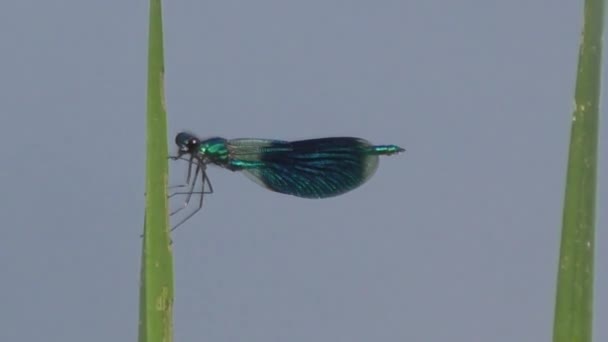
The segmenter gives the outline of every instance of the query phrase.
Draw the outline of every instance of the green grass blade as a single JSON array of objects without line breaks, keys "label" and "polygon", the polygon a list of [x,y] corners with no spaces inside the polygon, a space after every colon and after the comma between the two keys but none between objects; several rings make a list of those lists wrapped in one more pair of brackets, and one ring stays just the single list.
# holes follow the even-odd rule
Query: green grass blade
[{"label": "green grass blade", "polygon": [[140,286],[140,305],[139,342],[172,342],[173,273],[171,244],[168,232],[169,221],[168,212],[167,185],[168,171],[167,126],[166,113],[164,103],[164,65],[161,0],[150,0],[148,73],[147,114],[147,151],[146,174],[146,198]]},{"label": "green grass blade", "polygon": [[604,0],[585,0],[583,35],[580,47],[575,96],[575,106],[572,122],[565,197],[555,312],[553,339],[556,342],[586,342],[592,340],[593,286],[593,274],[596,186],[600,91],[602,40],[604,12]]}]

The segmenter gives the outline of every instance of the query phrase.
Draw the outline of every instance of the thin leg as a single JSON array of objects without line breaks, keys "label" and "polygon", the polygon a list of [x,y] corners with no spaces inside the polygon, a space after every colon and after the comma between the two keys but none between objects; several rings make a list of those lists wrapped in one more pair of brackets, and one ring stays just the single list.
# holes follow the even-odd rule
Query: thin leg
[{"label": "thin leg", "polygon": [[[191,195],[195,194],[199,195],[208,194],[212,194],[213,192],[213,188],[208,177],[205,172],[205,176],[204,181],[207,185],[206,187],[203,187],[202,191],[192,191],[193,189],[190,191],[177,192],[171,193],[168,197],[170,198],[177,195]],[[181,187],[183,186],[174,186],[171,188]]]},{"label": "thin leg", "polygon": [[208,190],[204,190],[206,191],[197,191],[189,192],[191,191],[181,192],[176,192],[172,193],[167,197],[169,198],[179,195],[187,195],[191,194],[196,195],[205,194],[209,194],[213,193]]},{"label": "thin leg", "polygon": [[168,189],[170,189],[183,188],[188,186],[191,184],[184,183],[186,184],[172,185],[168,186]]},{"label": "thin leg", "polygon": [[[190,183],[189,185],[190,170],[189,170],[187,179],[185,184],[169,186],[168,189],[177,189],[181,188],[190,187],[190,191],[179,191],[169,194],[168,198],[178,195],[183,195],[204,194],[213,194],[213,188],[208,178],[205,173],[203,180],[203,184],[202,191],[193,191],[194,187]],[[188,160],[174,157],[170,157],[171,159],[176,160],[183,160],[190,161]],[[197,177],[198,172],[200,165],[197,165],[197,169],[195,175]],[[204,185],[205,181],[208,186],[208,190],[206,190]],[[207,167],[202,167],[203,171]],[[196,183],[196,177],[195,179]]]},{"label": "thin leg", "polygon": [[[169,186],[169,189],[176,188],[181,188],[189,186],[192,173],[192,167],[194,163],[194,157],[192,156],[188,159],[183,158],[176,156],[170,156],[169,159],[174,160],[183,160],[188,161],[188,170],[185,184]],[[199,163],[197,161],[197,168]]]},{"label": "thin leg", "polygon": [[[201,170],[202,186],[202,191],[197,193],[200,195],[200,199],[198,207],[194,211],[189,214],[172,228],[171,231],[177,230],[176,229],[188,220],[201,210],[203,206],[204,194],[213,194],[213,188],[205,170]],[[208,191],[205,191],[205,183],[209,187]],[[191,195],[194,192],[190,192]],[[197,172],[198,174],[198,167]]]},{"label": "thin leg", "polygon": [[[201,172],[203,173],[201,174],[205,174],[205,172],[201,170],[201,164],[197,162],[197,167],[194,174],[194,178],[191,185],[190,186],[190,191],[189,191],[185,201],[183,203],[181,207],[170,213],[170,216],[172,216],[179,212],[187,207],[192,197],[196,185],[196,181],[198,177],[198,173]],[[189,183],[190,172],[189,170],[187,182],[188,181]],[[172,198],[173,195],[168,196]],[[204,188],[204,183],[203,186]]]},{"label": "thin leg", "polygon": [[[189,163],[186,181],[186,185],[190,183],[192,167],[194,162],[194,157],[192,154],[191,157],[189,159]],[[196,181],[196,177],[197,177],[196,173],[197,173],[200,167],[200,163],[197,162],[197,167],[194,178],[195,177],[194,181]]]},{"label": "thin leg", "polygon": [[[177,195],[188,195],[195,194],[199,195],[204,194],[211,194],[213,193],[213,189],[210,182],[208,177],[205,177],[206,183],[208,186],[206,191],[204,186],[202,191],[179,191],[172,193],[168,196],[170,198]],[[169,188],[180,188],[188,186],[188,184],[184,184],[186,185],[180,185],[172,186]]]}]

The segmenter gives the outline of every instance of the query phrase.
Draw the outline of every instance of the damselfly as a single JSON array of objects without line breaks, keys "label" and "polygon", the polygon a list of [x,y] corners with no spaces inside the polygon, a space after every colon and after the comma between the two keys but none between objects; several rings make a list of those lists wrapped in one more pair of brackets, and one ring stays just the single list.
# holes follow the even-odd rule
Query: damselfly
[{"label": "damselfly", "polygon": [[[206,172],[207,165],[212,164],[233,171],[239,171],[260,185],[273,191],[305,198],[324,198],[340,195],[358,187],[367,181],[374,173],[378,166],[378,156],[396,154],[405,150],[397,145],[374,145],[363,139],[351,137],[335,137],[294,141],[287,141],[260,139],[237,139],[229,140],[217,137],[202,140],[193,134],[184,131],[176,135],[175,142],[178,147],[178,154],[170,158],[176,160],[181,159],[189,161],[185,187],[190,188],[184,192],[175,192],[171,196],[185,194],[186,198],[181,207],[170,214],[173,215],[187,207],[194,193],[200,196],[198,207],[172,228],[174,230],[194,215],[202,208],[204,195],[213,193],[213,188]],[[199,177],[201,182],[200,191],[195,187]]]}]

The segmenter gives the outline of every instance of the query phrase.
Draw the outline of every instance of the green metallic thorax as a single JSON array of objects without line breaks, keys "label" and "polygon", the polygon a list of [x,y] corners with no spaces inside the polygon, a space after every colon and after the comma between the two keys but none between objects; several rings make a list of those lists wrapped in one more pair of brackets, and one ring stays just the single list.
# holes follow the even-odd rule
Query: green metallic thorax
[{"label": "green metallic thorax", "polygon": [[236,144],[232,144],[228,140],[221,138],[212,138],[201,142],[199,149],[199,154],[209,162],[233,171],[255,168],[261,167],[260,157],[261,151],[257,149],[240,148],[238,154],[240,158],[233,158],[234,150],[239,148],[238,140]]},{"label": "green metallic thorax", "polygon": [[230,158],[228,149],[227,140],[222,138],[212,138],[201,142],[199,148],[199,154],[204,158],[211,162],[219,165],[224,166],[228,164]]}]

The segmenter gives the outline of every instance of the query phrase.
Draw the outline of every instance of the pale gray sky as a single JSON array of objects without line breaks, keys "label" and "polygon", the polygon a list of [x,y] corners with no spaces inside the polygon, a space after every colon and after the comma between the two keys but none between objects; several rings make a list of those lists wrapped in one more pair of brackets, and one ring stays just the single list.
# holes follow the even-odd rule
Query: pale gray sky
[{"label": "pale gray sky", "polygon": [[[216,193],[206,199],[206,208],[174,234],[176,284],[175,335],[177,341],[248,342],[487,341],[549,341],[551,336],[563,189],[583,3],[563,0],[464,1],[297,1],[261,0],[185,1],[165,1],[166,90],[171,136],[184,128],[205,136],[293,139],[340,135],[360,136],[378,144],[399,144],[407,153],[382,159],[377,174],[360,189],[329,200],[305,200],[266,191],[242,176],[218,168],[209,171]],[[135,341],[137,332],[139,271],[144,192],[145,101],[148,3],[143,1],[18,0],[0,4],[0,40],[2,44],[0,95],[4,114],[0,116],[1,196],[4,233],[0,243],[0,341]],[[608,298],[606,214],[606,181],[599,190],[596,313],[595,339],[608,341]],[[174,182],[184,176],[180,170],[172,175]],[[604,157],[599,176],[608,168]]]}]

